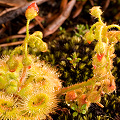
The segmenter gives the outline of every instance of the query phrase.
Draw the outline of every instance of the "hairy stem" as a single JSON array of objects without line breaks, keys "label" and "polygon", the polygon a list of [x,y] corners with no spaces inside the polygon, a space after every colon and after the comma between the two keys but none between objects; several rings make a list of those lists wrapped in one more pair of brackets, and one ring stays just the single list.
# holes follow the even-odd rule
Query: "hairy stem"
[{"label": "hairy stem", "polygon": [[99,25],[101,24],[102,26],[103,22],[97,22],[91,26],[90,31],[92,33],[94,28]]},{"label": "hairy stem", "polygon": [[24,79],[26,75],[27,68],[28,67],[24,66],[22,74],[20,80],[20,84],[21,86],[24,82]]},{"label": "hairy stem", "polygon": [[27,20],[26,29],[26,37],[24,42],[25,50],[25,56],[27,59],[27,44],[29,37],[29,26],[30,20]]},{"label": "hairy stem", "polygon": [[99,36],[99,42],[102,42],[102,32],[103,26],[100,27]]},{"label": "hairy stem", "polygon": [[116,28],[120,30],[120,26],[113,24],[108,26],[107,25],[107,29],[114,28]]},{"label": "hairy stem", "polygon": [[64,94],[64,93],[75,90],[79,89],[83,90],[83,88],[85,88],[87,86],[91,86],[92,85],[93,87],[96,81],[95,79],[91,79],[86,82],[84,82],[77,84],[67,87],[61,89],[60,93],[58,95]]}]

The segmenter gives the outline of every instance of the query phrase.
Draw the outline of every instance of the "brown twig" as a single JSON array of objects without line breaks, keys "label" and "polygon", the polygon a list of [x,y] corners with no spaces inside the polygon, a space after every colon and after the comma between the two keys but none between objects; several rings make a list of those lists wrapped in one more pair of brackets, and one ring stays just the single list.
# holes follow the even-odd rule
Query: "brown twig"
[{"label": "brown twig", "polygon": [[68,1],[69,0],[63,0],[61,1],[60,10],[64,11],[63,10],[66,8]]},{"label": "brown twig", "polygon": [[94,4],[93,0],[89,0],[92,6],[94,6]]},{"label": "brown twig", "polygon": [[77,6],[75,7],[77,8],[74,13],[73,16],[73,18],[77,17],[81,12],[85,3],[88,1],[86,0],[82,1],[80,1],[76,2]]},{"label": "brown twig", "polygon": [[45,28],[43,32],[44,36],[45,37],[51,34],[57,30],[69,16],[71,12],[71,11],[74,6],[76,2],[76,0],[71,0],[67,5],[63,12],[62,12],[60,16],[57,17],[59,18],[57,18],[49,25]]},{"label": "brown twig", "polygon": [[41,28],[44,30],[44,28],[42,24],[40,23],[45,20],[43,19],[45,18],[39,17],[41,16],[36,16],[35,19]]},{"label": "brown twig", "polygon": [[[36,21],[32,22],[29,24],[29,30],[36,26],[37,24],[38,26],[38,22]],[[26,26],[23,26],[18,32],[18,34],[22,34],[26,32]]]},{"label": "brown twig", "polygon": [[106,0],[105,5],[104,3],[103,10],[105,11],[108,7],[110,3],[110,0]]},{"label": "brown twig", "polygon": [[1,43],[7,40],[7,39],[11,39],[20,38],[25,38],[26,35],[14,35],[0,39],[0,43]]},{"label": "brown twig", "polygon": [[[29,30],[33,28],[34,27],[39,24],[39,26],[43,29],[44,29],[43,25],[40,23],[45,20],[43,19],[45,18],[39,17],[41,16],[36,16],[35,19],[36,21],[30,23],[29,26]],[[26,26],[23,26],[18,32],[18,34],[22,34],[26,32]]]},{"label": "brown twig", "polygon": [[[21,14],[23,14],[27,8],[33,1],[28,3],[27,3],[24,5],[19,7],[15,7],[13,8],[7,9],[7,11],[3,13],[0,13],[0,24],[3,24],[15,18]],[[39,5],[45,2],[50,1],[48,0],[35,0],[35,2]]]},{"label": "brown twig", "polygon": [[4,24],[2,24],[2,28],[0,30],[0,34],[3,34],[5,32],[6,28]]},{"label": "brown twig", "polygon": [[25,41],[17,41],[19,42],[14,42],[10,43],[0,44],[0,47],[12,46],[21,44]]},{"label": "brown twig", "polygon": [[12,1],[8,0],[0,0],[0,6],[11,7],[19,6],[24,4],[28,1],[24,0],[10,0]]},{"label": "brown twig", "polygon": [[[46,22],[48,24],[52,22],[57,18],[59,17],[59,16],[63,11],[66,7],[68,2],[68,0],[61,0],[60,8],[59,12],[52,15],[51,14],[50,12],[48,15],[48,18]],[[49,18],[50,15],[52,17]]]}]

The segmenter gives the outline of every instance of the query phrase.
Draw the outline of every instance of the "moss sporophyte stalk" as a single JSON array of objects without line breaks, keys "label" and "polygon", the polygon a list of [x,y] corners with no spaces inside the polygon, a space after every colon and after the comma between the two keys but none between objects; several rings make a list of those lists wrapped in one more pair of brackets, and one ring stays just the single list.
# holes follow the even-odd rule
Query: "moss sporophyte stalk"
[{"label": "moss sporophyte stalk", "polygon": [[[105,107],[100,103],[101,97],[105,94],[109,94],[116,90],[115,79],[111,71],[113,67],[113,58],[115,57],[114,52],[114,46],[116,42],[120,41],[120,36],[119,31],[109,31],[110,29],[115,27],[120,30],[120,26],[116,25],[107,25],[101,20],[101,16],[102,12],[98,6],[94,7],[90,10],[92,15],[97,18],[98,18],[98,22],[97,22],[91,26],[90,31],[85,34],[85,40],[90,44],[94,40],[98,41],[96,45],[94,50],[95,54],[92,59],[93,69],[94,76],[85,82],[75,84],[71,86],[62,88],[61,82],[58,77],[58,75],[55,69],[51,67],[43,61],[38,60],[38,58],[34,56],[29,54],[28,46],[32,48],[35,48],[40,51],[45,52],[48,48],[46,43],[42,40],[43,36],[42,32],[38,31],[35,32],[31,35],[29,35],[29,25],[30,21],[36,17],[38,12],[38,7],[34,1],[27,9],[25,15],[27,19],[26,32],[26,36],[23,44],[17,47],[13,50],[9,56],[8,55],[1,57],[0,62],[0,120],[40,120],[44,119],[58,107],[59,98],[62,94],[66,94],[65,99],[66,103],[74,110],[80,113],[85,114],[89,107],[91,103],[95,103],[102,107]],[[73,55],[73,60],[72,57],[68,58],[75,69],[76,63],[82,60],[75,55]]]}]

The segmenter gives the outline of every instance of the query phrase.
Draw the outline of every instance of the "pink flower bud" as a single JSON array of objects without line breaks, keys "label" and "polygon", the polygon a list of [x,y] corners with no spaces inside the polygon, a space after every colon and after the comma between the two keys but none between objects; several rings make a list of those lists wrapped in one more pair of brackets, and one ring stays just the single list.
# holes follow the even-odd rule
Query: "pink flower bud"
[{"label": "pink flower bud", "polygon": [[103,81],[103,87],[104,85],[103,90],[103,91],[108,94],[111,93],[116,90],[116,87],[114,79],[111,80],[111,81],[108,79],[107,79]]},{"label": "pink flower bud", "polygon": [[36,3],[34,1],[29,7],[28,5],[27,11],[26,9],[25,15],[28,20],[30,20],[36,17],[38,14],[39,9]]},{"label": "pink flower bud", "polygon": [[77,93],[76,95],[75,91],[69,91],[71,92],[67,92],[66,95],[65,99],[67,102],[71,102],[75,100],[77,97]]}]

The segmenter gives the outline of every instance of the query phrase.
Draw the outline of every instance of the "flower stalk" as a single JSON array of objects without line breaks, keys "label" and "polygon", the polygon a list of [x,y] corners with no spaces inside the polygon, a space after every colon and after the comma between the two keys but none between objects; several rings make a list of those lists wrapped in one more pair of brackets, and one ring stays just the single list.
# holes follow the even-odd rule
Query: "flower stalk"
[{"label": "flower stalk", "polygon": [[[98,22],[97,22],[91,26],[90,31],[85,34],[86,41],[90,44],[92,41],[96,40],[98,41],[96,45],[94,50],[95,54],[92,59],[93,70],[93,74],[94,74],[92,78],[85,82],[79,83],[73,85],[68,87],[62,88],[59,94],[66,94],[66,103],[70,105],[70,107],[77,111],[81,113],[84,111],[84,114],[86,113],[85,111],[87,111],[91,103],[95,103],[101,107],[105,107],[100,103],[101,97],[101,96],[105,94],[109,94],[116,90],[115,79],[111,71],[113,67],[112,62],[113,64],[113,58],[115,57],[114,52],[114,46],[118,40],[119,42],[120,40],[118,34],[119,31],[108,31],[108,29],[116,27],[119,30],[120,30],[120,26],[114,24],[106,26],[106,24],[102,22],[101,16],[102,12],[98,6],[95,6],[90,10],[91,14],[92,15],[97,18],[98,18]],[[76,108],[73,107],[77,105],[79,106]],[[114,33],[114,35],[111,34]],[[115,42],[114,40],[115,37]],[[84,105],[84,110],[83,108]],[[71,101],[70,99],[71,97]]]}]

